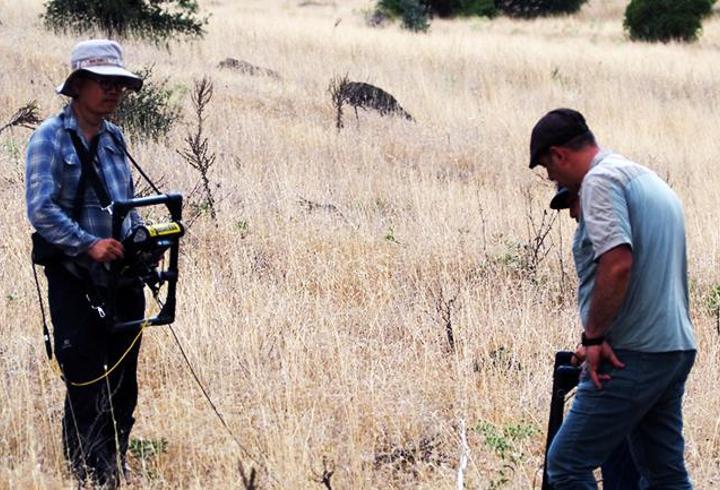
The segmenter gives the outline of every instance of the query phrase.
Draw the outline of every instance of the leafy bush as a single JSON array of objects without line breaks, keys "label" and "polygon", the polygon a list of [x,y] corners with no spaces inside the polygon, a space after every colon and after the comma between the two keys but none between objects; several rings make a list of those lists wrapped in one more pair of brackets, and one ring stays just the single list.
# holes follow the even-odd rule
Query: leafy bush
[{"label": "leafy bush", "polygon": [[424,0],[381,0],[378,4],[378,10],[391,16],[399,16],[402,20],[402,26],[407,29],[416,32],[424,32],[428,30],[429,26],[429,10]]},{"label": "leafy bush", "polygon": [[402,17],[405,23],[405,16],[424,15],[427,22],[427,17],[431,15],[441,17],[466,16],[494,16],[497,12],[495,5],[495,0],[380,0],[378,3],[378,10],[392,16],[398,16]]},{"label": "leafy bush", "polygon": [[404,28],[416,32],[425,32],[429,29],[429,25],[427,9],[420,4],[413,1],[408,1],[408,6],[405,10],[402,16],[402,24]]},{"label": "leafy bush", "polygon": [[500,427],[484,421],[477,423],[476,431],[483,436],[486,447],[494,452],[499,461],[500,465],[490,483],[489,488],[503,488],[509,483],[511,476],[527,457],[528,453],[528,441],[539,431],[534,425],[523,422]]},{"label": "leafy bush", "polygon": [[158,81],[152,80],[152,67],[145,67],[137,73],[144,81],[142,90],[136,93],[132,92],[125,96],[111,119],[114,123],[123,128],[124,131],[140,139],[151,139],[156,141],[167,135],[170,130],[180,117],[180,108],[174,100],[174,91],[168,87],[168,79]]},{"label": "leafy bush", "polygon": [[678,40],[687,42],[696,40],[701,30],[701,20],[710,13],[715,0],[632,0],[626,8],[624,25],[632,40],[656,41],[667,42],[673,40]]},{"label": "leafy bush", "polygon": [[552,15],[571,14],[577,12],[587,0],[496,0],[496,4],[502,13],[511,17],[530,18]]},{"label": "leafy bush", "polygon": [[441,17],[466,16],[481,16],[494,17],[498,12],[495,4],[495,0],[429,0],[430,9],[432,14]]},{"label": "leafy bush", "polygon": [[95,29],[101,30],[110,38],[124,37],[131,35],[159,42],[177,34],[185,36],[202,36],[204,32],[203,27],[207,22],[207,18],[197,19],[198,5],[196,0],[48,0],[45,4],[45,12],[42,17],[46,27],[57,32],[82,32]]}]

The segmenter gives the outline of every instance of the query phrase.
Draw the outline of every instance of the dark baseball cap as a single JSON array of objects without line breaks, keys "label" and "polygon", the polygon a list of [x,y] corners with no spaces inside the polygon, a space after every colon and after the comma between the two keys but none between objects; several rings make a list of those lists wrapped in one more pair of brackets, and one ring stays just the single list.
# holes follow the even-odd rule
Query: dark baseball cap
[{"label": "dark baseball cap", "polygon": [[558,184],[556,193],[552,199],[550,203],[550,208],[554,210],[558,210],[567,209],[570,207],[571,193],[569,189],[565,187]]},{"label": "dark baseball cap", "polygon": [[553,146],[561,146],[569,142],[575,138],[590,132],[583,115],[579,112],[572,109],[564,108],[560,108],[549,112],[537,122],[532,131],[530,143],[530,162],[529,167],[532,168],[539,165],[539,157]]}]

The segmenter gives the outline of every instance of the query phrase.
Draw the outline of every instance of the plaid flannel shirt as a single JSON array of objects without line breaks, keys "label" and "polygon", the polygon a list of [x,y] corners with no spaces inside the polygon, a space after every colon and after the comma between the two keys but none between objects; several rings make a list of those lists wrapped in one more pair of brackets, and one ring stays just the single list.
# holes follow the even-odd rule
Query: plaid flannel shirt
[{"label": "plaid flannel shirt", "polygon": [[[80,176],[81,164],[69,133],[75,131],[85,146],[90,147],[78,127],[77,120],[69,103],[61,113],[45,121],[31,136],[26,150],[26,202],[29,221],[44,239],[61,248],[69,256],[77,256],[85,252],[99,239],[112,237],[112,217],[108,211],[103,209],[90,181],[86,176],[85,193],[77,222],[73,219],[72,214]],[[95,167],[104,183],[112,201],[131,199],[134,195],[133,180],[123,149],[116,143],[115,138],[124,145],[123,135],[118,127],[104,120],[101,128]],[[140,220],[136,212],[132,210],[123,224],[123,239]]]}]

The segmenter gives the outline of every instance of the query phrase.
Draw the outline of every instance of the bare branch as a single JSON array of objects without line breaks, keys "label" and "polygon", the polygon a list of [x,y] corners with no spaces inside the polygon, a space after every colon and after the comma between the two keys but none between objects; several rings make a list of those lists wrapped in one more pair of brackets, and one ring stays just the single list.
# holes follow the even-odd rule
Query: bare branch
[{"label": "bare branch", "polygon": [[39,117],[39,106],[35,100],[31,100],[17,110],[10,119],[11,120],[0,128],[0,133],[9,128],[19,126],[34,130],[41,121]]},{"label": "bare branch", "polygon": [[332,490],[331,479],[335,472],[335,467],[333,463],[328,463],[327,459],[324,455],[322,461],[323,467],[322,474],[314,473],[316,478],[315,482],[321,484],[328,490]]},{"label": "bare branch", "polygon": [[[136,198],[146,197],[155,193],[151,185],[145,181],[141,177],[137,177],[134,183],[134,188],[135,190],[134,194]],[[165,175],[161,175],[159,179],[155,183],[157,188],[162,188],[167,182],[167,178]]]},{"label": "bare branch", "polygon": [[468,462],[469,454],[470,450],[467,441],[467,434],[465,420],[460,418],[459,428],[460,434],[460,453],[458,466],[457,470],[456,487],[457,490],[464,490],[464,475]]},{"label": "bare branch", "polygon": [[249,475],[246,475],[244,467],[242,463],[243,462],[239,462],[239,471],[241,475],[243,487],[246,490],[256,490],[259,488],[256,481],[257,473],[255,468],[251,466]]},{"label": "bare branch", "polygon": [[455,347],[454,327],[453,326],[452,315],[458,294],[457,292],[449,298],[446,297],[442,288],[441,288],[437,297],[435,307],[440,316],[448,343],[450,351],[454,351]]},{"label": "bare branch", "polygon": [[553,248],[553,243],[548,238],[557,220],[559,213],[550,213],[544,209],[539,220],[534,213],[534,203],[529,188],[526,188],[524,193],[527,205],[527,225],[528,239],[525,245],[525,265],[530,276],[534,277],[540,265],[545,259]]}]

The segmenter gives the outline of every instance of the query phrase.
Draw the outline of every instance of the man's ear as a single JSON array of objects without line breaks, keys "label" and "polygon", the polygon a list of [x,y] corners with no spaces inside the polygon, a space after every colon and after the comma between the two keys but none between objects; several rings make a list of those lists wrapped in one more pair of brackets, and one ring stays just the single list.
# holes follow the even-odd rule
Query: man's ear
[{"label": "man's ear", "polygon": [[553,146],[550,150],[555,159],[557,165],[566,166],[569,161],[568,154],[567,150],[561,147]]}]

